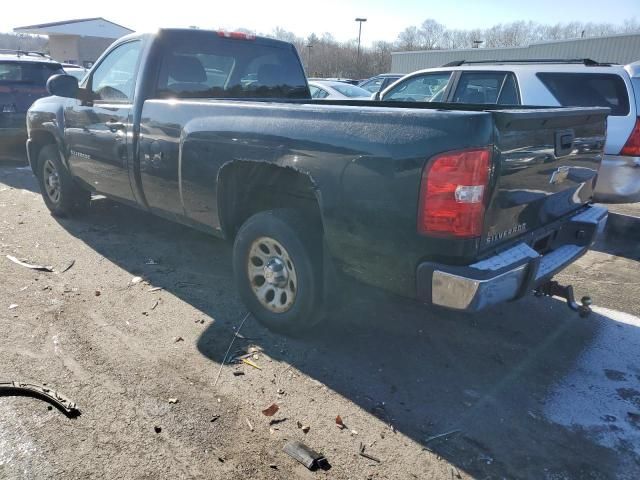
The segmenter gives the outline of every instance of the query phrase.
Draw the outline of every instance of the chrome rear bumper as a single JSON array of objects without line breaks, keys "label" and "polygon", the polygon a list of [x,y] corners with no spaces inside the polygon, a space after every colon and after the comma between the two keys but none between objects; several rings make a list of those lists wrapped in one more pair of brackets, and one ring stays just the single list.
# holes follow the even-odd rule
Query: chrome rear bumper
[{"label": "chrome rear bumper", "polygon": [[557,232],[556,238],[566,243],[558,245],[548,253],[541,255],[524,242],[493,256],[465,267],[451,266],[428,262],[419,265],[417,271],[417,288],[418,298],[426,303],[462,311],[475,312],[492,305],[516,299],[531,291],[584,254],[593,243],[598,233],[604,230],[608,213],[606,208],[599,206],[591,206],[568,220]]},{"label": "chrome rear bumper", "polygon": [[604,155],[599,171],[594,194],[594,199],[599,202],[614,203],[630,203],[640,201],[640,157],[608,155]]}]

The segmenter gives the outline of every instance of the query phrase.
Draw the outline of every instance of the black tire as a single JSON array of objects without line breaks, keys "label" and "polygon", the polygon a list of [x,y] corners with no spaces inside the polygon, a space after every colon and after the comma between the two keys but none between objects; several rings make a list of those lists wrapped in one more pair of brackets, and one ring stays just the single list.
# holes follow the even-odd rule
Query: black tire
[{"label": "black tire", "polygon": [[[86,211],[90,204],[91,194],[76,183],[60,159],[60,154],[56,145],[51,144],[43,147],[39,152],[37,166],[37,176],[42,195],[45,203],[54,216],[68,216]],[[53,185],[57,182],[57,186]]]},{"label": "black tire", "polygon": [[[240,228],[235,239],[233,253],[233,264],[236,284],[242,300],[257,320],[271,330],[288,335],[297,335],[315,326],[323,320],[322,271],[322,240],[321,229],[317,223],[309,220],[299,211],[288,209],[278,209],[258,213],[250,217]],[[281,288],[272,283],[263,276],[263,284],[255,280],[260,278],[259,270],[263,268],[267,276],[265,265],[275,262],[274,258],[280,260],[281,265],[288,265],[279,282],[286,274],[285,286]],[[264,261],[270,256],[262,250],[261,264],[255,260],[256,244],[260,249],[264,246],[271,250],[271,261]],[[276,292],[272,298],[272,304],[268,305],[270,289]],[[266,295],[261,295],[255,290],[266,287]],[[288,301],[293,302],[289,307],[284,306]],[[284,311],[274,311],[273,308],[280,308]],[[295,289],[290,287],[295,279]],[[265,244],[261,239],[267,239]],[[292,297],[286,298],[293,293]]]}]

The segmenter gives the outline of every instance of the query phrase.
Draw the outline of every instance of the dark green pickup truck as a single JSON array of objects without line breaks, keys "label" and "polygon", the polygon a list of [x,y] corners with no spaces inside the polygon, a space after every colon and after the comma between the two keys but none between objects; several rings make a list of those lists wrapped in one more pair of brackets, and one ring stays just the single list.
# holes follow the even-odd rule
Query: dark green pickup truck
[{"label": "dark green pickup truck", "polygon": [[48,87],[53,96],[38,100],[28,112],[28,154],[33,171],[38,176],[45,202],[54,214],[69,214],[88,207],[91,191],[234,241],[233,261],[239,294],[257,319],[277,331],[294,332],[315,325],[322,318],[323,306],[332,301],[336,272],[343,272],[371,284],[429,304],[471,312],[524,295],[541,286],[587,250],[606,220],[607,210],[590,204],[604,144],[607,108],[553,109],[493,106],[311,100],[301,63],[292,44],[235,33],[166,29],[154,34],[137,34],[121,38],[106,51],[79,86],[75,78],[61,75],[50,78]]}]

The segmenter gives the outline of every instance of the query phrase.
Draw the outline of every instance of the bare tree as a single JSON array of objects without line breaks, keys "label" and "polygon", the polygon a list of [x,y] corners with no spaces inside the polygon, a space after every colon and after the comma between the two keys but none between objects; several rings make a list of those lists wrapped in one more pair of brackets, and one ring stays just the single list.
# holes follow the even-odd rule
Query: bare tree
[{"label": "bare tree", "polygon": [[418,32],[421,49],[432,50],[440,47],[440,43],[446,30],[446,27],[433,19],[426,19],[422,24]]}]

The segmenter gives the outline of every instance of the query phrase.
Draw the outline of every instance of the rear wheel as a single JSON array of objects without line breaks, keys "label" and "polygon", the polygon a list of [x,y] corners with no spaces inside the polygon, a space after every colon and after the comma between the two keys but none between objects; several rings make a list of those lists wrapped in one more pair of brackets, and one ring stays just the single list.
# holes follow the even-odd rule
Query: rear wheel
[{"label": "rear wheel", "polygon": [[67,170],[62,164],[59,152],[56,145],[47,145],[41,149],[38,158],[38,178],[42,195],[45,203],[51,212],[57,216],[66,216],[86,210],[90,202],[90,192],[80,187],[73,179]]},{"label": "rear wheel", "polygon": [[259,213],[252,216],[241,226],[234,243],[233,261],[236,283],[242,299],[257,320],[269,328],[280,333],[293,334],[299,333],[318,324],[323,318],[322,297],[321,229],[313,222],[308,220],[298,211],[287,209],[279,209]]}]

